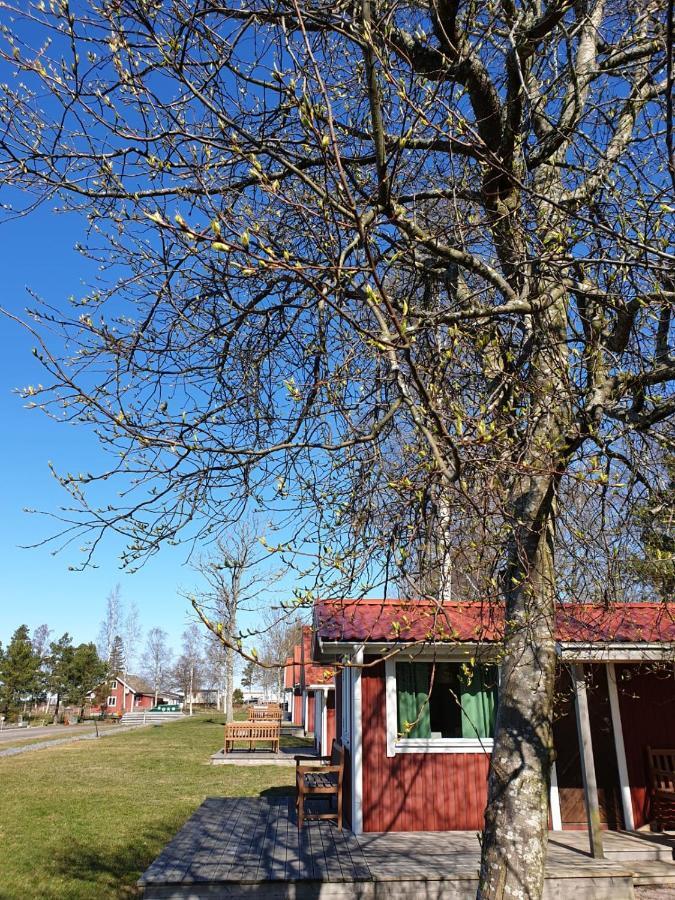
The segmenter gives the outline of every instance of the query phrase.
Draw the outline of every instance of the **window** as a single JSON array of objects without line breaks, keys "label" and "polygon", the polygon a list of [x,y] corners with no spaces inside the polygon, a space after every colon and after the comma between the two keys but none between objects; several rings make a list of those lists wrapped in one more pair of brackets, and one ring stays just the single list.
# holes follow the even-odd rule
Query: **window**
[{"label": "window", "polygon": [[117,682],[118,681],[115,680],[111,681],[110,686],[111,690],[116,690],[117,688]]},{"label": "window", "polygon": [[115,707],[116,705],[116,699],[118,699],[114,696],[109,696],[107,699],[107,706],[110,707]]},{"label": "window", "polygon": [[467,662],[401,662],[390,660],[386,664],[387,686],[387,752],[389,756],[406,752],[478,752],[491,750],[497,701],[498,671],[495,665],[472,665]]}]

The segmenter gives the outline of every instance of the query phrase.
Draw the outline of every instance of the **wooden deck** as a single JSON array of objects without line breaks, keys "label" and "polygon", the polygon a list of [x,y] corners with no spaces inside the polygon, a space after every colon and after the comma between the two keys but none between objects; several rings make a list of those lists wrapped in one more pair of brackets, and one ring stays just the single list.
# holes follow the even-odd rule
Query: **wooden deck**
[{"label": "wooden deck", "polygon": [[255,766],[266,765],[295,767],[295,755],[316,756],[312,746],[295,746],[287,747],[281,746],[277,752],[267,749],[254,749],[250,751],[244,748],[236,748],[225,753],[223,748],[211,755],[210,760],[211,765],[236,765]]},{"label": "wooden deck", "polygon": [[[314,900],[474,900],[480,849],[476,833],[471,832],[354,835],[348,830],[338,831],[332,822],[311,822],[298,832],[292,798],[208,798],[139,880],[147,899],[226,898],[230,900]],[[587,835],[581,831],[550,834],[545,900],[634,900],[634,885],[675,885],[672,838],[656,835],[604,833],[607,860],[593,860],[588,853]]]}]

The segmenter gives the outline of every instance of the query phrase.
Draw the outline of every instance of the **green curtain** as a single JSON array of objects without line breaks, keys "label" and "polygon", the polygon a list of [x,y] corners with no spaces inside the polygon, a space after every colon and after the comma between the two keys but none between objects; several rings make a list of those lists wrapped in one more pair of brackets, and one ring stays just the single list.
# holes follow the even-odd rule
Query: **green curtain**
[{"label": "green curtain", "polygon": [[410,730],[406,736],[410,738],[429,738],[431,734],[430,711],[428,699],[431,674],[431,665],[427,663],[396,663],[398,714],[398,733],[404,733],[404,723],[416,723],[415,727]]},{"label": "green curtain", "polygon": [[488,738],[493,735],[496,707],[497,685],[497,671],[495,666],[488,667],[476,666],[473,670],[472,678],[469,684],[463,683],[461,688],[462,728],[462,738]]}]

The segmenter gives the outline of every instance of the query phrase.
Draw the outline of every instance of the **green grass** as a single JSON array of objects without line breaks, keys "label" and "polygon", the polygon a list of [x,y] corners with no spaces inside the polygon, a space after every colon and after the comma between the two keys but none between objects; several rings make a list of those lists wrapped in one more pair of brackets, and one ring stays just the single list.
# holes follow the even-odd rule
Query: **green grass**
[{"label": "green grass", "polygon": [[[0,899],[46,898],[50,900],[85,900],[135,896],[134,882],[206,796],[253,796],[268,792],[291,792],[293,770],[285,767],[209,766],[209,756],[222,746],[222,718],[198,716],[190,720],[132,731],[96,741],[79,742],[0,759]],[[285,743],[303,746],[302,742],[289,740]]]}]

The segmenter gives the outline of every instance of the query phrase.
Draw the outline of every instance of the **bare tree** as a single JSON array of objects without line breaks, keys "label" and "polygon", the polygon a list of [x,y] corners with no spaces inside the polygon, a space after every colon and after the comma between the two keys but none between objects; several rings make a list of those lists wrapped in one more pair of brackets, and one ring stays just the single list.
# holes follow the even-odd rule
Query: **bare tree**
[{"label": "bare tree", "polygon": [[183,632],[181,653],[173,669],[173,680],[182,693],[189,707],[189,715],[193,715],[193,705],[195,692],[201,683],[204,667],[204,659],[202,653],[202,629],[194,623]]},{"label": "bare tree", "polygon": [[[672,446],[675,364],[672,346],[674,181],[672,2],[521,2],[315,3],[280,0],[222,3],[187,13],[181,0],[162,4],[48,5],[41,11],[2,0],[12,43],[4,58],[17,72],[0,99],[0,175],[30,194],[26,207],[53,196],[88,218],[88,253],[102,264],[101,281],[69,311],[32,310],[37,355],[49,373],[48,387],[28,387],[26,397],[52,417],[91,424],[116,461],[107,471],[59,476],[81,513],[64,513],[68,540],[86,534],[85,564],[107,528],[128,537],[131,567],[167,541],[221,536],[248,506],[266,507],[285,521],[289,534],[275,551],[292,559],[317,590],[358,593],[397,582],[433,503],[455,513],[440,542],[475,563],[475,586],[506,605],[506,632],[479,888],[480,897],[537,898],[543,890],[555,653],[553,621],[562,541],[569,570],[587,565],[587,543],[564,509],[582,484],[597,525],[647,485],[660,446]],[[129,487],[114,509],[100,509],[86,491],[116,475]],[[77,348],[71,360],[60,358],[65,345]]]},{"label": "bare tree", "polygon": [[97,650],[100,658],[107,662],[110,661],[115,643],[121,632],[123,614],[120,585],[118,583],[110,592],[107,597],[104,615],[100,625],[97,643]]},{"label": "bare tree", "polygon": [[135,600],[132,600],[127,609],[123,620],[122,633],[122,638],[124,646],[125,674],[134,671],[135,665],[137,661],[142,640],[142,629],[140,623],[138,606]]},{"label": "bare tree", "polygon": [[153,627],[148,632],[146,640],[145,650],[142,661],[142,671],[144,676],[150,683],[154,691],[154,701],[157,705],[159,693],[163,685],[165,686],[166,679],[171,668],[173,654],[167,642],[168,636],[165,631],[157,627]]},{"label": "bare tree", "polygon": [[267,597],[271,586],[281,578],[282,571],[265,568],[264,563],[267,555],[256,532],[255,521],[247,520],[232,526],[226,537],[218,540],[216,551],[209,557],[201,560],[195,567],[205,580],[206,588],[188,596],[193,606],[216,639],[225,647],[224,671],[225,699],[224,705],[227,721],[232,721],[234,715],[232,697],[234,689],[235,659],[237,651],[242,649],[247,635],[239,629],[238,618],[242,613],[258,612]]},{"label": "bare tree", "polygon": [[283,690],[284,667],[287,659],[293,655],[293,649],[302,639],[302,622],[297,617],[294,611],[282,609],[263,610],[261,617],[262,619],[261,638],[262,651],[261,658],[266,668],[261,675],[262,684],[267,690],[274,688],[280,698]]},{"label": "bare tree", "polygon": [[227,657],[227,649],[220,639],[209,630],[204,637],[204,672],[205,686],[216,691],[216,708],[226,713],[227,697],[226,687],[227,683],[226,675]]}]

